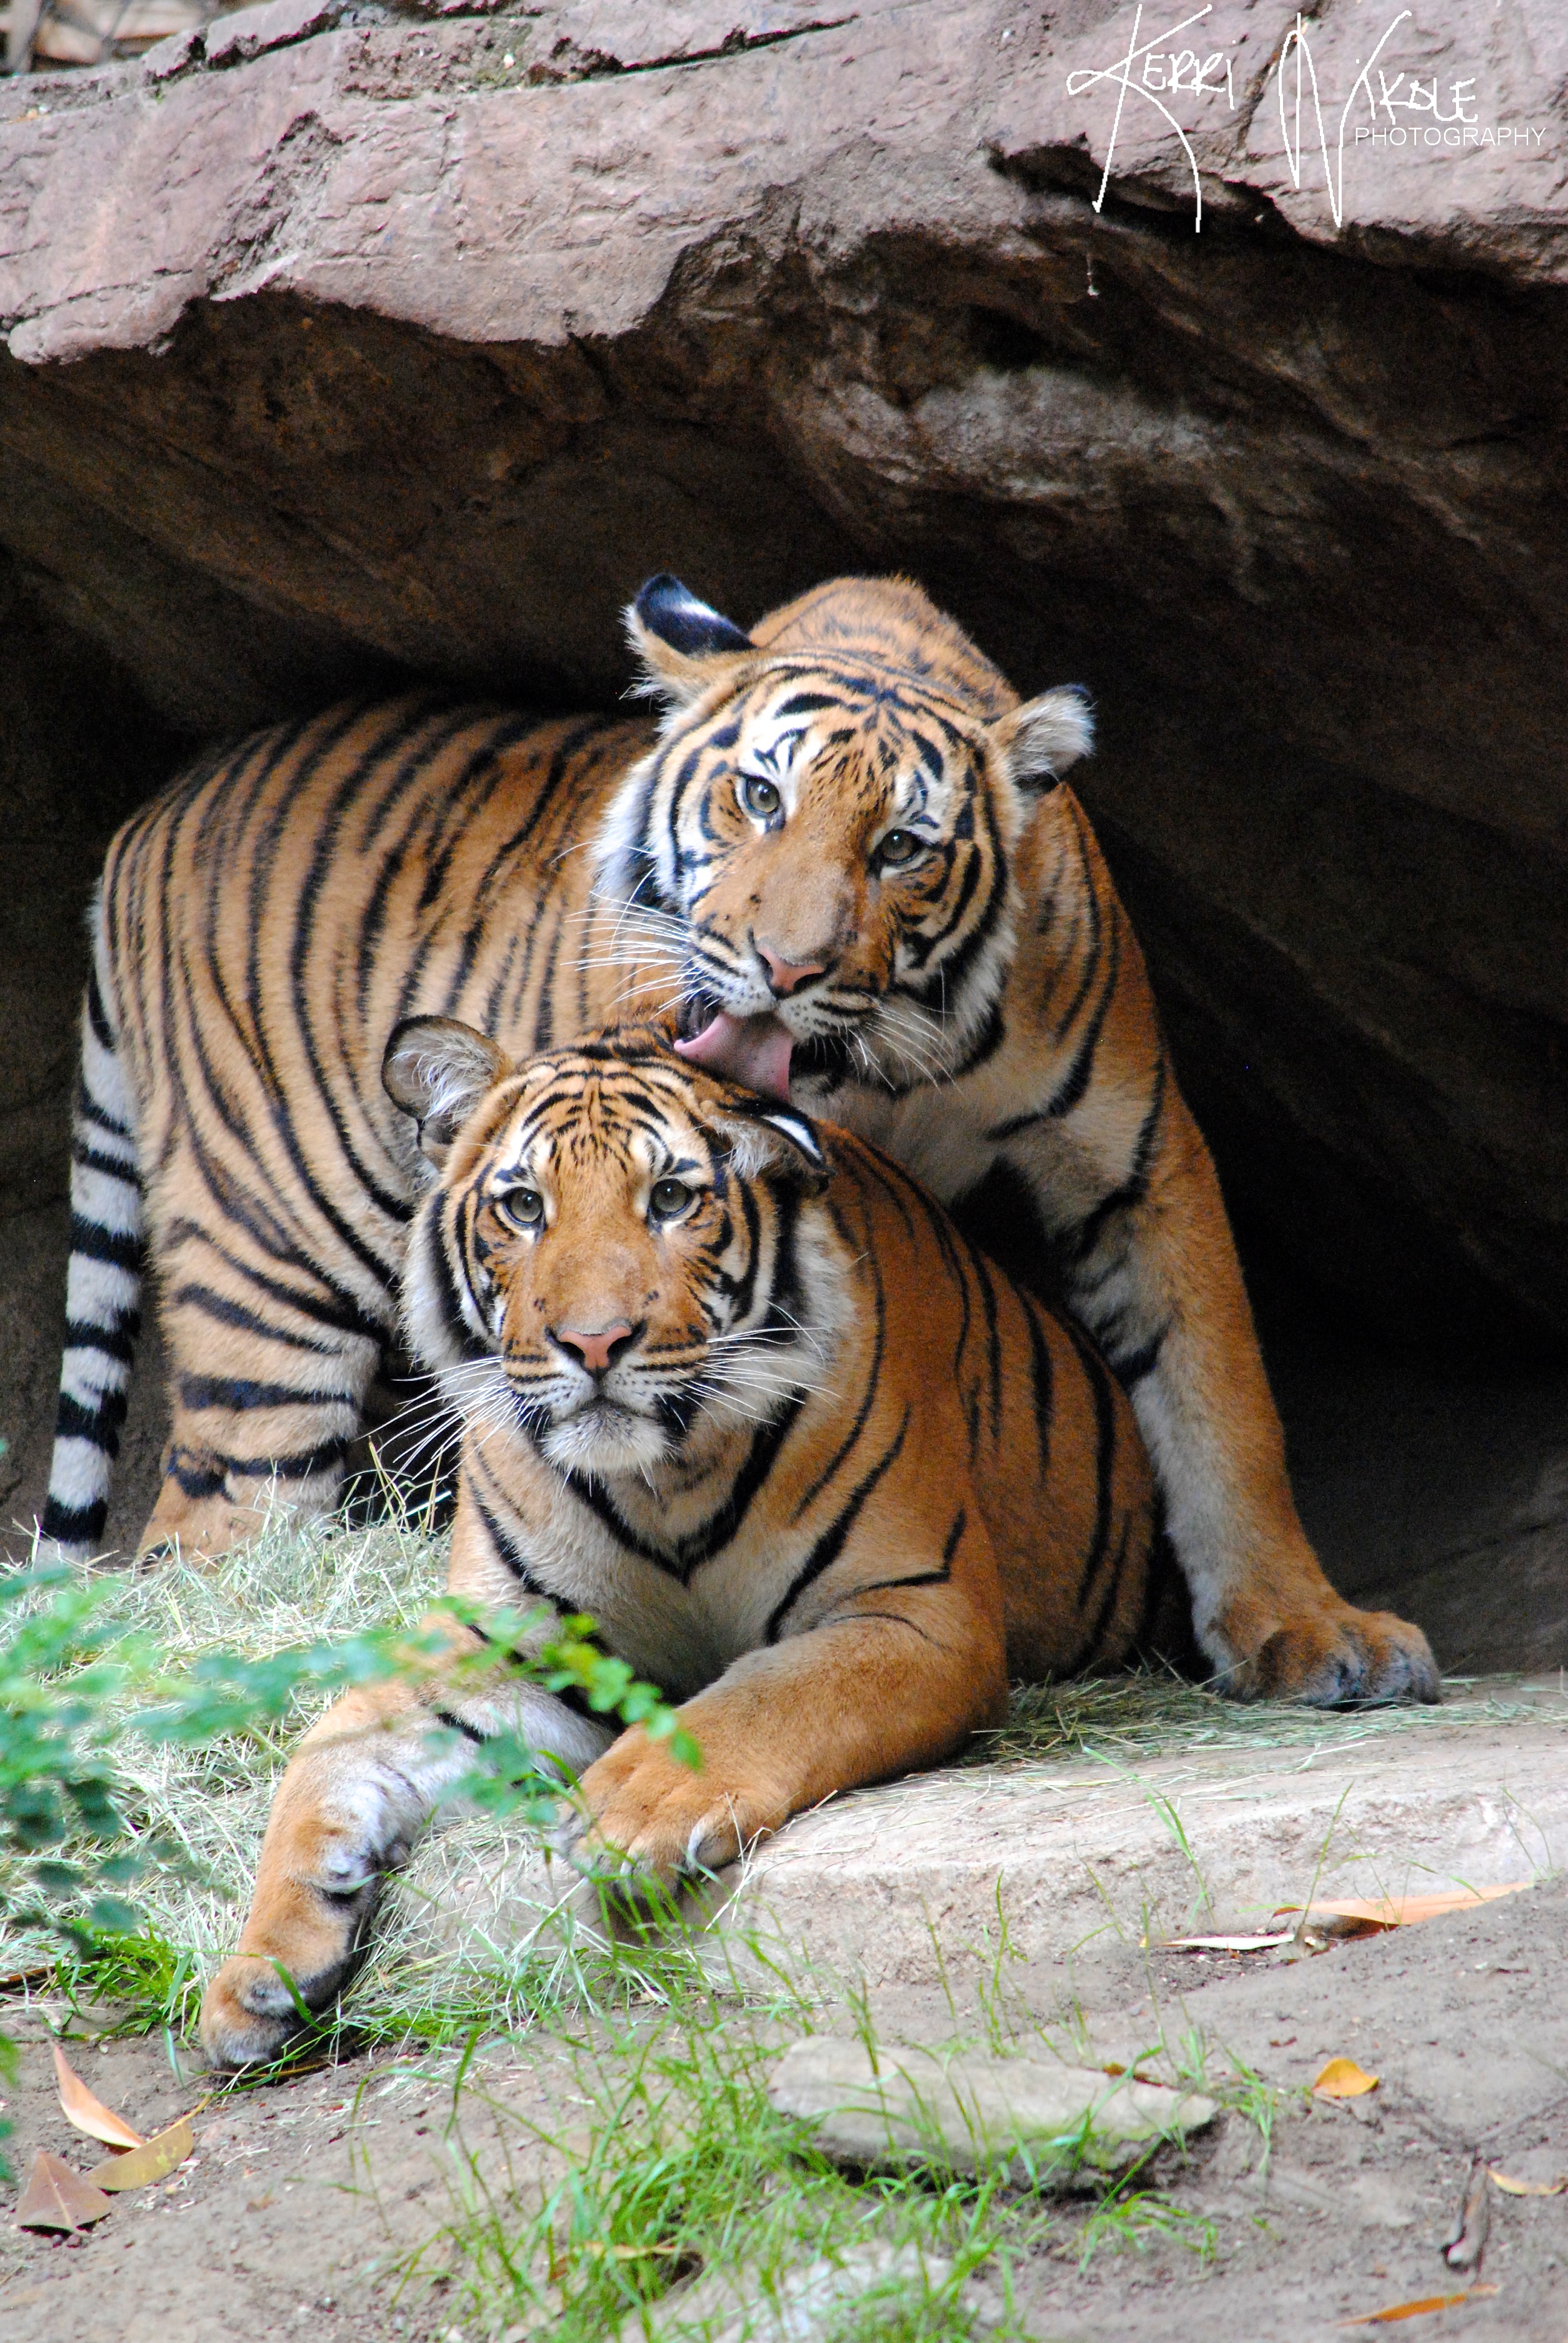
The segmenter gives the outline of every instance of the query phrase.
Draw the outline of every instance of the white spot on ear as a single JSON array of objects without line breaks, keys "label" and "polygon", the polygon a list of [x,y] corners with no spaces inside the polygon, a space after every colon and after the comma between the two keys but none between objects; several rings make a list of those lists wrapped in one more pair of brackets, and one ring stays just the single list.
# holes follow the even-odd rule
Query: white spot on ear
[{"label": "white spot on ear", "polygon": [[995,721],[990,728],[992,740],[1004,757],[1017,784],[1024,789],[1045,788],[1093,748],[1094,722],[1087,694],[1077,686],[1051,689]]},{"label": "white spot on ear", "polygon": [[812,1128],[802,1117],[792,1113],[771,1111],[760,1118],[790,1141],[816,1169],[827,1169],[827,1161]]}]

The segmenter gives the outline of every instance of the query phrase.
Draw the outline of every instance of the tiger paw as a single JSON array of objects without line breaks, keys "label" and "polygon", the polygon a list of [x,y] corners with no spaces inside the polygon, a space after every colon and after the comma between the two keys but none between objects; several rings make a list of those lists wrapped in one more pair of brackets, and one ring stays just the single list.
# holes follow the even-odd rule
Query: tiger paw
[{"label": "tiger paw", "polygon": [[[276,2059],[306,2022],[300,2016],[295,1994],[310,2007],[304,1989],[291,1987],[274,1962],[262,1956],[236,1956],[226,1961],[207,1986],[201,2006],[199,2031],[202,2043],[214,2065],[234,2069]],[[320,1996],[324,2003],[331,1998],[331,1988]]]},{"label": "tiger paw", "polygon": [[1442,1699],[1441,1677],[1426,1637],[1420,1628],[1387,1612],[1365,1612],[1338,1602],[1278,1624],[1251,1653],[1220,1675],[1220,1688],[1241,1699],[1274,1698],[1329,1708],[1409,1702],[1435,1703]]},{"label": "tiger paw", "polygon": [[165,1479],[155,1507],[136,1544],[137,1563],[151,1564],[171,1558],[176,1548],[182,1559],[216,1561],[237,1546],[254,1541],[266,1523],[266,1512],[249,1504],[236,1504],[218,1488],[192,1496],[184,1488],[172,1472]]},{"label": "tiger paw", "polygon": [[668,1891],[680,1877],[719,1869],[734,1860],[759,1832],[774,1825],[771,1803],[747,1785],[678,1763],[664,1746],[633,1728],[581,1776],[568,1817],[557,1838],[559,1851],[587,1876],[635,1892],[645,1885]]}]

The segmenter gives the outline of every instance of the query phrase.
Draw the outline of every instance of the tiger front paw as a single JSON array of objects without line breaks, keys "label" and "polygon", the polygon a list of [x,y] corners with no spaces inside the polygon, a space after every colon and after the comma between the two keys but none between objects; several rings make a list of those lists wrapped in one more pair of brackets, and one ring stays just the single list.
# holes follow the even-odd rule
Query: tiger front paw
[{"label": "tiger front paw", "polygon": [[754,1837],[785,1818],[761,1787],[703,1768],[694,1771],[636,1728],[628,1732],[582,1775],[557,1842],[561,1854],[588,1877],[635,1890],[648,1885],[668,1893],[682,1876],[717,1870],[735,1860]]},{"label": "tiger front paw", "polygon": [[[203,2046],[214,2066],[235,2068],[274,2060],[304,2025],[288,1983],[272,1960],[264,1956],[239,1955],[226,1960],[206,1987],[202,2005],[198,2029]],[[317,2004],[297,1979],[296,1989],[308,2009],[327,2004],[336,1989],[336,1980],[330,1981]]]},{"label": "tiger front paw", "polygon": [[163,1481],[158,1499],[137,1541],[136,1560],[144,1565],[160,1562],[178,1552],[184,1559],[214,1562],[256,1539],[266,1523],[266,1512],[251,1504],[236,1504],[219,1486],[192,1496],[172,1472]]},{"label": "tiger front paw", "polygon": [[1387,1612],[1366,1612],[1339,1601],[1277,1625],[1245,1656],[1220,1676],[1221,1689],[1241,1699],[1274,1698],[1327,1708],[1409,1702],[1437,1703],[1442,1699],[1441,1676],[1426,1637],[1420,1628]]}]

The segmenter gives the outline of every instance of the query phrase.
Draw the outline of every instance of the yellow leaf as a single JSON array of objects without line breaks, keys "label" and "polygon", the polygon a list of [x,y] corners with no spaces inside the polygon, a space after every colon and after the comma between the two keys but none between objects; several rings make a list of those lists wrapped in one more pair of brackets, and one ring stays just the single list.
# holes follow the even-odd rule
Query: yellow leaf
[{"label": "yellow leaf", "polygon": [[1363,2095],[1378,2087],[1380,2078],[1364,2071],[1352,2060],[1343,2057],[1332,2058],[1324,2066],[1312,2086],[1314,2095],[1334,2099],[1351,2098]]},{"label": "yellow leaf", "polygon": [[75,2232],[102,2218],[111,2209],[109,2197],[57,2158],[39,2150],[15,2217],[19,2227]]},{"label": "yellow leaf", "polygon": [[126,2154],[106,2160],[95,2168],[89,2177],[99,2189],[116,2192],[140,2187],[163,2179],[192,2154],[194,2140],[190,2118],[186,2117]]},{"label": "yellow leaf", "polygon": [[78,2129],[107,2145],[132,2149],[143,2146],[143,2137],[100,2102],[74,2071],[57,2043],[53,2046],[60,2104],[69,2122]]},{"label": "yellow leaf", "polygon": [[[1477,1906],[1530,1888],[1533,1881],[1521,1881],[1475,1889],[1464,1888],[1398,1897],[1368,1899],[1348,1898],[1314,1901],[1305,1916],[1309,1922],[1342,1923],[1343,1931],[1358,1928],[1375,1930],[1408,1926]],[[1300,1909],[1294,1906],[1281,1906],[1281,1913]]]},{"label": "yellow leaf", "polygon": [[1532,2182],[1513,2177],[1492,2167],[1489,2176],[1493,2184],[1502,2190],[1515,2196],[1547,2197],[1558,2195],[1568,2189],[1568,2176],[1561,2176],[1548,2182]]},{"label": "yellow leaf", "polygon": [[1472,2299],[1494,2297],[1499,2289],[1495,2285],[1479,2285],[1460,2292],[1409,2300],[1336,2323],[1341,2329],[1379,2323],[1390,2323],[1461,2305]]}]

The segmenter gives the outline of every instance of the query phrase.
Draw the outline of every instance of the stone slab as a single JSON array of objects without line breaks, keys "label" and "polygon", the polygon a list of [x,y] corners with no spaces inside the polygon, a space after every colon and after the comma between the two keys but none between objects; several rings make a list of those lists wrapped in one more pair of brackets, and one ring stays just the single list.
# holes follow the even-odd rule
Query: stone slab
[{"label": "stone slab", "polygon": [[1070,2188],[1125,2168],[1211,2123],[1219,2110],[1213,2099],[1134,2078],[1033,2056],[886,2042],[843,2041],[818,2036],[795,2042],[778,2062],[769,2080],[769,2097],[779,2111],[808,2122],[820,2148],[835,2161],[859,2168],[901,2168],[913,2164],[969,2175],[1002,2174],[1019,2187]]},{"label": "stone slab", "polygon": [[[719,1882],[714,1955],[743,1967],[759,1955],[794,1972],[875,1990],[930,1983],[940,1963],[953,1978],[994,1968],[1005,1952],[1030,1965],[1063,1963],[1104,1942],[1164,1941],[1191,1929],[1255,1927],[1281,1907],[1327,1896],[1392,1896],[1543,1878],[1568,1867],[1568,1692],[1558,1678],[1473,1687],[1437,1712],[1322,1721],[1276,1710],[1277,1744],[1187,1750],[1171,1757],[1111,1762],[1081,1756],[1034,1764],[950,1768],[849,1795],[799,1817]],[[440,1929],[512,1947],[567,1913],[589,1922],[588,1906],[558,1866],[466,1854],[460,1832],[448,1833],[438,1853],[444,1876],[419,1875],[447,1914]],[[1235,1731],[1258,1727],[1255,1711]]]}]

